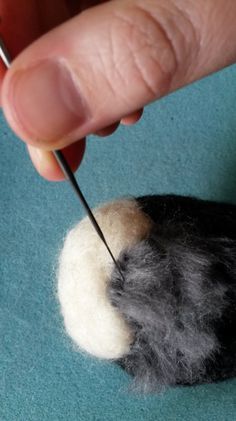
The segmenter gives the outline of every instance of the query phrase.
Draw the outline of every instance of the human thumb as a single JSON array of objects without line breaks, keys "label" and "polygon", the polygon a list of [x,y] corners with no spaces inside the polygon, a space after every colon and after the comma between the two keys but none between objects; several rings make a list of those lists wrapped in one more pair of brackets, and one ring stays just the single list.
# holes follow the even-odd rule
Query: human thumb
[{"label": "human thumb", "polygon": [[20,137],[33,146],[50,150],[64,147],[87,135],[110,125],[144,106],[148,103],[180,87],[234,62],[236,58],[236,0],[200,0],[196,1],[182,0],[114,0],[89,9],[43,36],[17,57],[3,82],[2,101],[5,114],[11,126]]}]

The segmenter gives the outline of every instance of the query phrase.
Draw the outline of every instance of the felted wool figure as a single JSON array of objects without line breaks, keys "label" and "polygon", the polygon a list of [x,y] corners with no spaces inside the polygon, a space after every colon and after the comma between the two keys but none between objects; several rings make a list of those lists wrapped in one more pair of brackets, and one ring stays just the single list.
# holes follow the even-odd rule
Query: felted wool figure
[{"label": "felted wool figure", "polygon": [[58,295],[67,332],[80,348],[97,357],[115,361],[134,377],[135,384],[144,391],[157,390],[169,385],[188,385],[217,381],[236,376],[236,206],[171,195],[167,196],[149,196],[112,202],[94,211],[95,216],[118,263],[124,279],[114,265],[106,249],[87,218],[81,221],[67,236],[60,256],[58,276]]}]

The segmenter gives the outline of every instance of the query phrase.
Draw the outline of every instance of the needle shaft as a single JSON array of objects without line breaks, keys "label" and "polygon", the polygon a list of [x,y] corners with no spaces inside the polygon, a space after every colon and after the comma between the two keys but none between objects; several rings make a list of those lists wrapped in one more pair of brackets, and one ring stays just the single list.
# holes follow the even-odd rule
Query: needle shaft
[{"label": "needle shaft", "polygon": [[68,180],[84,208],[93,226],[101,240],[104,244],[108,252],[114,263],[123,280],[123,275],[117,262],[109,247],[107,242],[102,231],[91,210],[79,186],[73,173],[64,156],[62,152],[56,149],[53,153],[66,179]]},{"label": "needle shaft", "polygon": [[[120,274],[123,280],[125,279],[118,264],[115,258],[110,249],[102,231],[93,214],[79,186],[73,173],[62,152],[56,149],[53,153],[65,177],[69,182],[72,187],[84,208],[91,222],[99,237],[104,244],[112,260]],[[0,57],[7,68],[9,68],[11,64],[11,60],[10,55],[2,38],[0,36]]]}]

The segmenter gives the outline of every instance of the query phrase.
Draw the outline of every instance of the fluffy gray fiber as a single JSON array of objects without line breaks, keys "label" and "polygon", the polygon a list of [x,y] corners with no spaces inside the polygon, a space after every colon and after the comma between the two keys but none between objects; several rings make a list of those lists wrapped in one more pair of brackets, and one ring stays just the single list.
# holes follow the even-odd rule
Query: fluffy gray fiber
[{"label": "fluffy gray fiber", "polygon": [[[227,231],[232,221],[236,221],[234,208],[230,206],[221,209],[219,204],[210,205],[206,202],[186,200],[187,208],[180,206],[171,213],[171,205],[167,198],[163,198],[164,205],[170,208],[170,213],[165,213],[160,225],[156,224],[155,230],[148,238],[122,253],[119,260],[125,279],[124,283],[117,271],[113,271],[111,282],[108,288],[108,295],[111,302],[123,316],[134,333],[135,338],[129,353],[120,360],[119,364],[134,376],[135,384],[144,391],[160,389],[168,385],[201,383],[219,380],[236,375],[236,243],[235,238],[230,238]],[[215,217],[207,228],[207,218],[211,219],[211,211]],[[203,210],[194,215],[197,205]],[[236,234],[232,224],[232,237]],[[153,208],[149,214],[153,215]],[[158,212],[160,220],[162,214]]]}]

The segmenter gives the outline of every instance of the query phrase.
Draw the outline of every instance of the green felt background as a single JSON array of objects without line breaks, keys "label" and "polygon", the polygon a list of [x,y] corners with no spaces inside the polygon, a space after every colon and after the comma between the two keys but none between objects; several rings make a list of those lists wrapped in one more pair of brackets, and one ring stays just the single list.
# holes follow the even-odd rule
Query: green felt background
[{"label": "green felt background", "polygon": [[[0,127],[0,307],[0,421],[42,421],[47,420],[110,421],[127,420],[168,421],[231,421],[236,419],[236,380],[205,386],[172,389],[161,395],[144,397],[132,394],[129,390],[129,378],[122,370],[112,364],[97,361],[76,351],[68,337],[64,334],[60,312],[55,293],[56,287],[55,271],[58,253],[65,233],[83,214],[80,205],[66,183],[53,184],[43,180],[35,172],[31,165],[23,144],[15,138],[1,116]],[[91,138],[88,143],[87,153],[77,177],[86,196],[92,206],[122,195],[137,195],[151,193],[174,193],[195,195],[204,198],[236,202],[236,67],[234,66],[180,91],[147,108],[142,120],[136,127],[122,128],[114,135],[106,139]]]}]

